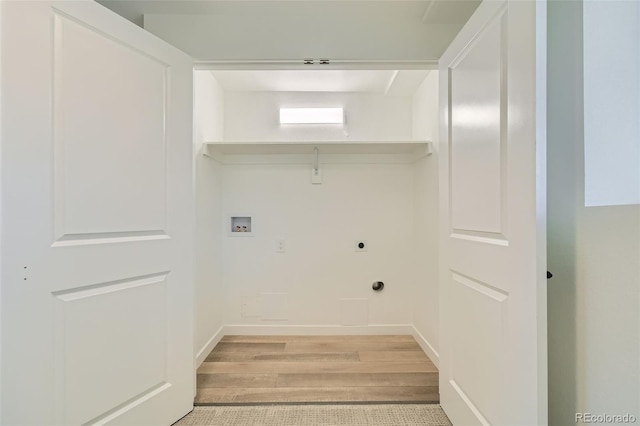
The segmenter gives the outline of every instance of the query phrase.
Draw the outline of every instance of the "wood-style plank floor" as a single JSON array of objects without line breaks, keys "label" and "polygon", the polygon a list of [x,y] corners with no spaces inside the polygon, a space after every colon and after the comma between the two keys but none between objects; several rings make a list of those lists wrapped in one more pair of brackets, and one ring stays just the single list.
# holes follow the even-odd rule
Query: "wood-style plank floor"
[{"label": "wood-style plank floor", "polygon": [[438,370],[421,349],[412,336],[395,335],[391,336],[224,336],[197,371],[197,394],[195,400],[195,405],[257,404],[280,403],[376,403],[388,402],[439,403]]}]

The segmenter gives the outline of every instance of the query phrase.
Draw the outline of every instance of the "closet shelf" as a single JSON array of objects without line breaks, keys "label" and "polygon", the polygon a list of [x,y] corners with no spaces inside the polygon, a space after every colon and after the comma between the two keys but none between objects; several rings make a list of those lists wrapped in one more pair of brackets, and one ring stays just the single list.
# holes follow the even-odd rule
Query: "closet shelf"
[{"label": "closet shelf", "polygon": [[400,141],[396,142],[384,141],[318,141],[282,142],[205,142],[203,149],[203,154],[225,164],[308,163],[314,154],[315,148],[319,148],[320,162],[393,163],[401,163],[412,162],[431,154],[431,141]]}]

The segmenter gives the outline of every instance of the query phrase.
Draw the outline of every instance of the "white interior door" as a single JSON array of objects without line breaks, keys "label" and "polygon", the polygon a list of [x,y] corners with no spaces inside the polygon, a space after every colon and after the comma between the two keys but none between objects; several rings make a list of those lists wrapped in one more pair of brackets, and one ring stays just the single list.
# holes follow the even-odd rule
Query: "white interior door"
[{"label": "white interior door", "polygon": [[192,409],[194,383],[192,258],[193,252],[192,125],[192,59],[93,1],[2,1],[1,137],[2,197],[2,424],[171,424]]},{"label": "white interior door", "polygon": [[490,1],[484,0],[440,60],[441,138],[440,156],[441,188],[441,325],[440,388],[442,405],[455,425],[542,425],[547,423],[546,354],[546,270],[545,183],[546,47],[546,4],[542,1]]}]

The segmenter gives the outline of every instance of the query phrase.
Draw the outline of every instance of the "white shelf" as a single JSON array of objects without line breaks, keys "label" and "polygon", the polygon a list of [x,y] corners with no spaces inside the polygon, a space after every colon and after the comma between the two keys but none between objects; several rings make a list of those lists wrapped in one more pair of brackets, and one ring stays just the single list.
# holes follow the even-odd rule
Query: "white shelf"
[{"label": "white shelf", "polygon": [[224,164],[273,164],[284,163],[288,164],[301,163],[309,163],[312,159],[316,148],[318,148],[321,163],[345,163],[349,162],[364,163],[399,163],[412,162],[431,154],[431,143],[427,141],[400,141],[396,142],[382,141],[305,141],[297,142],[206,142],[202,153]]}]

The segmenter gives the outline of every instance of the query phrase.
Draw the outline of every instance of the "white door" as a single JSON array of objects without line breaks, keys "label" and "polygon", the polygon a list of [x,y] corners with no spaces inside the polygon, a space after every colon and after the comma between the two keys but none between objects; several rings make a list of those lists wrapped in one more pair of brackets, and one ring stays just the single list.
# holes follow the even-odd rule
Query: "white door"
[{"label": "white door", "polygon": [[518,0],[512,1],[484,0],[440,60],[441,135],[440,156],[441,184],[441,321],[440,388],[442,405],[455,425],[546,425],[546,325],[545,128],[546,6],[543,1]]},{"label": "white door", "polygon": [[93,1],[1,1],[2,54],[1,83],[2,250],[2,359],[1,424],[116,424],[171,424],[192,409],[194,383],[192,262],[193,256],[192,112],[192,63],[189,57]]}]

